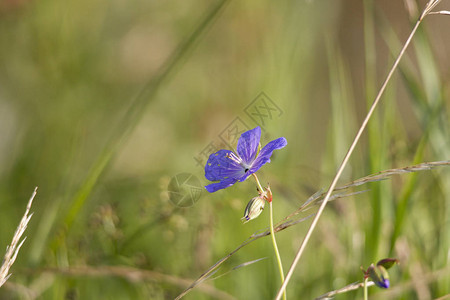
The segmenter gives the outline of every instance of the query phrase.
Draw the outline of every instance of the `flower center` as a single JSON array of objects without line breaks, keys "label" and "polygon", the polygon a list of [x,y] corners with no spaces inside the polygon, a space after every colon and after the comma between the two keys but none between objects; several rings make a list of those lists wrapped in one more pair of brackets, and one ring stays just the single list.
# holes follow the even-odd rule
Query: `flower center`
[{"label": "flower center", "polygon": [[230,159],[244,168],[245,172],[245,173],[249,171],[249,168],[250,166],[244,163],[241,158],[232,152],[229,153],[225,156]]},{"label": "flower center", "polygon": [[228,153],[227,153],[226,157],[230,159],[240,165],[242,165],[242,159],[236,155],[232,152]]}]

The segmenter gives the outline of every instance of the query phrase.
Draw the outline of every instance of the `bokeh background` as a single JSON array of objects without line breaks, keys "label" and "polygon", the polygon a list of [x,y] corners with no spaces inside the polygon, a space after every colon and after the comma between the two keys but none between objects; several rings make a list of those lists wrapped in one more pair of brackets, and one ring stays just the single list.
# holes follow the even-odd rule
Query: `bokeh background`
[{"label": "bokeh background", "polygon": [[[262,145],[282,135],[288,140],[287,148],[277,151],[270,162],[258,174],[263,182],[270,182],[274,195],[275,222],[297,209],[313,193],[328,186],[377,91],[425,3],[421,1],[216,1],[112,1],[0,0],[0,246],[8,245],[35,186],[39,187],[26,240],[11,271],[13,275],[0,291],[0,299],[173,299],[206,270],[253,234],[268,227],[268,211],[244,226],[240,221],[247,203],[255,194],[255,184],[250,180],[210,195],[204,190],[189,207],[176,206],[169,195],[169,183],[177,174],[187,173],[207,185],[203,169],[206,150],[224,145],[222,137],[243,124],[248,128],[263,125]],[[287,290],[290,299],[310,299],[362,279],[361,267],[386,257],[400,258],[400,265],[390,269],[392,289],[369,288],[372,299],[433,299],[450,294],[450,173],[447,166],[428,171],[394,176],[389,180],[367,184],[353,190],[366,192],[332,202],[325,211]],[[450,17],[437,15],[425,18],[341,179],[341,184],[385,169],[406,167],[422,162],[450,159],[449,121],[450,85]],[[280,284],[270,239],[266,236],[242,248],[199,288],[192,290],[184,299],[273,299]],[[285,271],[289,267],[310,223],[311,218],[277,234]],[[262,96],[279,109],[271,117],[251,118]],[[362,298],[362,290],[340,295],[336,299]],[[244,267],[232,268],[260,258],[264,259]],[[296,217],[305,217],[316,211],[315,207]],[[449,9],[449,2],[444,0],[439,9]]]}]

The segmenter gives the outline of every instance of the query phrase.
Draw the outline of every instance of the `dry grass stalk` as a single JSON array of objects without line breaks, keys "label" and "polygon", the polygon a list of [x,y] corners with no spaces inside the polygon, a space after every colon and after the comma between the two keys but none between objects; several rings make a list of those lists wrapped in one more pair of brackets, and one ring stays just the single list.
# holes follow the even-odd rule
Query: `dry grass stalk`
[{"label": "dry grass stalk", "polygon": [[[356,290],[360,288],[363,288],[364,284],[365,283],[360,283],[356,282],[358,283],[353,283],[342,288],[337,290],[331,291],[316,298],[314,299],[316,300],[320,300],[331,299],[335,296],[339,294],[345,293],[351,291]],[[370,281],[367,284],[368,287],[375,285],[374,282]]]},{"label": "dry grass stalk", "polygon": [[422,20],[425,16],[429,14],[433,14],[432,10],[442,1],[440,0],[431,0],[426,4],[425,8],[422,13],[419,19],[420,20]]},{"label": "dry grass stalk", "polygon": [[16,230],[14,235],[10,246],[7,246],[5,255],[0,270],[0,287],[6,282],[11,275],[9,272],[10,269],[17,257],[19,251],[21,247],[26,239],[26,236],[21,242],[20,240],[27,227],[27,225],[31,218],[33,214],[28,215],[34,198],[37,192],[37,187],[36,187],[29,201],[24,214],[19,225]]},{"label": "dry grass stalk", "polygon": [[433,14],[444,15],[450,15],[450,11],[442,10],[443,11],[432,12],[428,13],[431,15],[431,14],[435,15]]},{"label": "dry grass stalk", "polygon": [[363,122],[358,131],[341,164],[334,178],[331,183],[315,217],[314,218],[292,263],[285,277],[285,280],[279,289],[275,299],[280,300],[304,251],[323,211],[328,201],[330,200],[331,194],[335,188],[339,179],[363,133],[385,90],[385,89],[410,43],[424,17],[431,13],[432,11],[442,0],[430,0],[423,11],[412,30],[408,38],[403,46],[387,76],[379,90]]},{"label": "dry grass stalk", "polygon": [[[389,178],[394,175],[430,170],[433,168],[443,166],[450,166],[450,159],[445,161],[426,162],[411,166],[400,168],[390,169],[386,170],[360,178],[342,186],[336,187],[332,192],[336,194],[331,195],[328,201],[332,201],[341,198],[351,196],[362,192],[356,192],[348,194],[336,193],[334,192],[345,190],[350,188],[355,187],[372,182],[380,181],[385,180]],[[323,200],[326,195],[326,192],[319,191],[313,195],[300,207],[295,211],[283,219],[283,221],[287,220],[296,215],[307,210],[312,204],[321,204]]]}]

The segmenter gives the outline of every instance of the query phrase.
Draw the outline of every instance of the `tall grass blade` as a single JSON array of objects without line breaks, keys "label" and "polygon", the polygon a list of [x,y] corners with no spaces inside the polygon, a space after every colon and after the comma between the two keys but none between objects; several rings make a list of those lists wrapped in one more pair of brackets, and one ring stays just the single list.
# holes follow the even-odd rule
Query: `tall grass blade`
[{"label": "tall grass blade", "polygon": [[149,81],[133,100],[124,116],[118,123],[114,131],[114,135],[112,136],[97,160],[91,169],[85,181],[71,201],[71,206],[67,214],[64,219],[64,228],[69,231],[73,222],[89,196],[100,177],[110,163],[116,152],[122,146],[141,119],[148,104],[152,101],[161,86],[175,71],[200,37],[211,25],[218,16],[227,2],[227,0],[222,0],[213,5],[204,18],[186,40],[180,44],[161,68],[155,77]]}]

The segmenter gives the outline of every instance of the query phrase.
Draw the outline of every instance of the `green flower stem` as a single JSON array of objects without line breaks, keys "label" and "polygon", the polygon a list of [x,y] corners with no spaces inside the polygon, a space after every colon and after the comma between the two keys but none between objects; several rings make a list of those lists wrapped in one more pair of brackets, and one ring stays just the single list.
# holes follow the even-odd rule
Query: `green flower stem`
[{"label": "green flower stem", "polygon": [[[276,257],[280,274],[281,284],[283,284],[285,278],[284,277],[284,273],[280,255],[279,252],[274,232],[273,217],[272,197],[270,194],[270,199],[266,198],[266,199],[269,203],[270,226],[270,233],[274,250],[275,252]],[[259,189],[260,193],[266,193],[266,192],[262,187],[257,176],[254,173],[252,174],[256,181]],[[286,295],[286,291],[283,291],[283,299],[285,300],[287,299]]]},{"label": "green flower stem", "polygon": [[365,278],[364,281],[364,300],[368,300],[368,288],[367,286],[368,278]]},{"label": "green flower stem", "polygon": [[260,193],[264,193],[265,192],[260,183],[258,178],[254,172],[253,174],[252,174],[255,179],[258,186],[259,191]]},{"label": "green flower stem", "polygon": [[[281,283],[283,284],[284,280],[284,273],[283,269],[280,255],[278,250],[277,243],[275,238],[273,222],[273,215],[272,202],[273,201],[269,202],[270,222],[270,229],[272,241],[277,260],[279,270],[280,274]],[[283,299],[285,300],[287,299],[286,295],[286,291],[284,291],[283,294]]]}]

